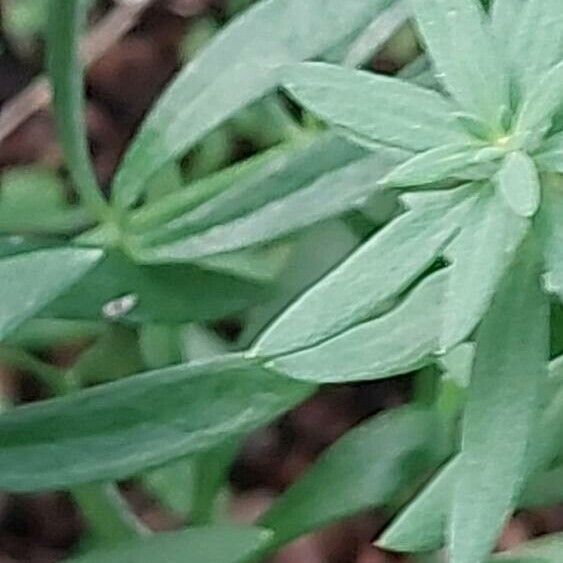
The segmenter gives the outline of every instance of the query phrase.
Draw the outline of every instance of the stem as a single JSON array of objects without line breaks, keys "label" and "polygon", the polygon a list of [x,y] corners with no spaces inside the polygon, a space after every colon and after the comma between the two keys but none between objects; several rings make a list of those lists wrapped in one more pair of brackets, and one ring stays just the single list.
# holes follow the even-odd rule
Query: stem
[{"label": "stem", "polygon": [[81,28],[87,12],[87,4],[80,0],[50,0],[47,41],[48,51],[48,66],[53,89],[53,99],[55,114],[60,140],[69,171],[80,198],[93,217],[103,222],[108,222],[111,218],[109,206],[96,179],[89,153],[84,115],[83,65],[80,60],[79,41]]},{"label": "stem", "polygon": [[57,395],[63,394],[67,392],[68,386],[65,380],[65,375],[63,371],[38,359],[31,354],[21,349],[4,346],[0,348],[0,362],[7,364],[8,366],[30,372]]},{"label": "stem", "polygon": [[97,537],[105,543],[117,543],[121,541],[132,539],[147,533],[146,528],[139,522],[128,508],[115,485],[111,484],[87,484],[71,489],[71,494]]}]

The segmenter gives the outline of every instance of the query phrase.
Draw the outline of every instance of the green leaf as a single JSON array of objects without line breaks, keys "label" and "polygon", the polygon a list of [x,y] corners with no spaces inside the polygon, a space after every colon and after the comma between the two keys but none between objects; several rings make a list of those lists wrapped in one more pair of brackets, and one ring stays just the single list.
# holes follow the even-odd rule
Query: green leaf
[{"label": "green leaf", "polygon": [[116,203],[122,208],[133,204],[142,193],[145,182],[166,162],[183,154],[214,128],[246,106],[273,90],[279,82],[281,66],[319,56],[335,45],[354,35],[367,25],[390,4],[390,0],[359,0],[343,12],[340,0],[311,0],[305,3],[300,0],[268,0],[258,4],[225,28],[203,52],[183,70],[150,114],[128,152],[116,177],[113,192]]},{"label": "green leaf", "polygon": [[137,235],[141,235],[140,244],[145,245],[179,238],[180,234],[187,235],[208,230],[216,225],[228,223],[240,217],[245,216],[275,200],[281,199],[312,183],[321,176],[353,162],[367,155],[367,151],[330,133],[324,133],[318,136],[305,136],[294,142],[279,146],[225,169],[151,205],[144,206],[132,216],[130,230]]},{"label": "green leaf", "polygon": [[261,520],[260,524],[274,531],[274,544],[281,545],[309,532],[368,508],[386,504],[407,484],[435,463],[440,450],[440,428],[438,419],[433,412],[415,407],[405,407],[373,418],[350,431],[326,452],[305,476],[291,487],[273,506]]},{"label": "green leaf", "polygon": [[75,286],[51,304],[46,312],[49,316],[73,319],[108,319],[138,322],[158,322],[174,324],[215,319],[237,312],[267,297],[268,291],[264,285],[186,264],[150,266],[137,265],[121,253],[111,252],[99,265]]},{"label": "green leaf", "polygon": [[528,138],[528,143],[531,147],[542,138],[549,128],[556,113],[562,105],[561,92],[563,88],[563,61],[550,69],[541,79],[535,79],[535,86],[531,87],[524,99],[518,117],[515,130],[515,135],[520,135]]},{"label": "green leaf", "polygon": [[514,214],[505,204],[503,199],[488,186],[482,186],[479,199],[464,221],[461,231],[448,250],[447,255],[452,265],[444,307],[444,316],[441,343],[442,350],[449,350],[469,336],[484,314],[506,269],[510,263],[519,245],[530,226],[529,221]]},{"label": "green leaf", "polygon": [[463,177],[466,170],[470,169],[473,176],[480,165],[485,164],[500,157],[504,153],[500,148],[498,151],[466,144],[464,145],[444,145],[418,154],[396,168],[380,182],[388,187],[418,186],[457,177]]},{"label": "green leaf", "polygon": [[87,141],[83,93],[83,70],[80,58],[79,39],[80,31],[85,20],[88,4],[77,0],[50,0],[47,39],[48,69],[53,88],[53,102],[60,140],[72,179],[86,207],[98,218],[105,216],[107,205],[102,195],[91,163]]},{"label": "green leaf", "polygon": [[376,234],[332,272],[308,291],[290,307],[282,315],[259,339],[252,353],[261,356],[276,355],[308,347],[340,332],[361,321],[371,317],[384,305],[403,291],[425,270],[432,264],[454,234],[458,224],[473,202],[473,192],[471,187],[464,187],[457,190],[421,193],[404,196],[408,211],[392,222]]},{"label": "green leaf", "polygon": [[515,502],[527,470],[526,455],[539,412],[541,391],[547,380],[549,352],[549,301],[540,284],[541,267],[534,239],[529,239],[524,245],[497,294],[477,334],[474,365],[464,417],[460,467],[457,474],[450,528],[450,556],[453,563],[475,563],[486,560]]},{"label": "green leaf", "polygon": [[103,254],[100,250],[71,248],[59,248],[50,250],[41,250],[4,258],[0,262],[0,292],[2,304],[0,310],[0,341],[26,320],[40,312],[46,305],[82,278],[101,259]]},{"label": "green leaf", "polygon": [[496,184],[499,190],[509,207],[518,215],[522,217],[530,217],[534,215],[539,207],[541,196],[541,190],[539,174],[533,160],[524,152],[517,151],[511,153],[506,157],[500,170],[496,178]]},{"label": "green leaf", "polygon": [[470,141],[470,137],[459,124],[453,114],[454,105],[437,93],[398,79],[321,63],[306,63],[290,67],[284,71],[284,86],[297,101],[321,118],[351,134],[366,144],[381,143],[413,151],[427,150],[445,144],[458,144]]},{"label": "green leaf", "polygon": [[15,491],[30,491],[63,488],[86,482],[121,479],[172,460],[213,448],[228,438],[238,436],[264,425],[309,396],[315,387],[289,380],[257,365],[237,358],[182,365],[139,375],[79,392],[69,396],[15,409],[0,417],[0,432],[3,436],[0,457],[0,488]]},{"label": "green leaf", "polygon": [[466,110],[484,121],[494,130],[501,131],[501,120],[503,112],[510,107],[508,77],[502,61],[497,55],[497,49],[481,6],[476,0],[412,0],[417,22],[440,78],[448,90]]},{"label": "green leaf", "polygon": [[534,159],[536,164],[540,170],[545,171],[563,173],[563,133],[559,133],[550,137],[545,141],[542,144],[537,154],[534,155]]},{"label": "green leaf", "polygon": [[[538,78],[548,71],[550,67],[559,62],[563,57],[563,38],[561,31],[563,24],[563,15],[559,0],[529,0],[524,2],[520,0],[496,0],[493,6],[493,24],[496,31],[500,46],[508,53],[509,63],[513,65],[515,77],[519,84],[522,92],[534,86]],[[536,29],[541,29],[542,33],[535,33]]]},{"label": "green leaf", "polygon": [[239,528],[219,526],[196,528],[178,532],[157,534],[134,542],[123,543],[111,549],[93,551],[83,556],[70,559],[67,563],[152,563],[156,561],[166,561],[166,563],[183,563],[189,558],[190,563],[241,563],[256,552],[272,536],[268,531],[255,528]]},{"label": "green leaf", "polygon": [[561,560],[561,556],[563,552],[563,534],[550,534],[520,545],[511,551],[497,554],[490,560],[490,563],[557,563]]},{"label": "green leaf", "polygon": [[558,466],[554,468],[535,474],[527,484],[519,504],[519,506],[527,508],[549,507],[563,502],[563,466]]},{"label": "green leaf", "polygon": [[377,546],[390,551],[412,553],[431,551],[437,550],[443,545],[448,513],[447,508],[451,503],[452,493],[459,464],[459,459],[455,458],[444,467],[406,507],[393,521],[376,542]]},{"label": "green leaf", "polygon": [[258,244],[264,244],[348,211],[359,208],[366,203],[367,199],[383,188],[376,181],[402,160],[402,153],[394,150],[386,150],[359,160],[340,169],[321,176],[311,184],[283,198],[275,200],[250,214],[212,228],[207,231],[167,244],[139,250],[139,259],[148,263],[171,262],[188,262]]},{"label": "green leaf", "polygon": [[364,380],[374,380],[409,372],[432,362],[432,354],[438,351],[440,322],[442,314],[441,302],[447,282],[448,272],[444,271],[430,276],[411,292],[396,308],[374,320],[362,323],[341,334],[318,345],[293,354],[277,358],[269,363],[273,368],[295,379],[325,383],[348,382]]}]

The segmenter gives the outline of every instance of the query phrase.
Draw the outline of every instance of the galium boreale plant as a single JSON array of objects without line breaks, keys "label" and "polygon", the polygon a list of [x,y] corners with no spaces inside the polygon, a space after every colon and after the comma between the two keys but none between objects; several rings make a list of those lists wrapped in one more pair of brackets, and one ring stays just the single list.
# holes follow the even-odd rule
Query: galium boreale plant
[{"label": "galium boreale plant", "polygon": [[[382,548],[407,553],[445,552],[452,563],[487,562],[504,523],[513,509],[557,502],[563,495],[562,451],[558,431],[563,419],[562,361],[557,354],[558,303],[563,295],[563,133],[563,13],[558,0],[495,0],[487,11],[475,0],[355,0],[344,7],[339,0],[266,0],[255,5],[223,29],[181,73],[157,103],[122,161],[107,201],[97,183],[87,151],[78,43],[86,2],[51,0],[48,45],[55,111],[70,176],[80,199],[78,207],[44,206],[42,215],[26,190],[11,188],[8,218],[0,265],[2,360],[36,373],[59,397],[1,415],[0,487],[12,491],[68,489],[89,519],[97,549],[80,555],[76,561],[178,561],[240,563],[260,560],[300,536],[368,508],[385,507],[392,515],[399,504],[409,500],[377,541]],[[307,399],[322,384],[372,380],[415,372],[415,399],[405,406],[366,420],[331,447],[302,479],[290,487],[254,527],[242,528],[217,523],[215,503],[242,437]],[[182,158],[227,120],[234,121],[255,102],[280,141],[274,148],[186,185],[166,183]],[[412,15],[426,47],[425,56],[395,78],[352,69],[386,41],[390,21],[396,29]],[[149,535],[127,511],[113,482],[133,476],[193,525],[175,534]],[[39,360],[32,352],[80,333],[95,341],[71,369],[64,372]],[[242,310],[248,314],[247,345],[231,352],[200,325]],[[557,562],[562,559],[563,539],[557,534],[492,560]],[[359,245],[341,217],[359,216],[369,222],[376,207],[399,193],[400,210],[378,216]],[[294,120],[277,92],[280,87],[313,116],[305,127]]]}]

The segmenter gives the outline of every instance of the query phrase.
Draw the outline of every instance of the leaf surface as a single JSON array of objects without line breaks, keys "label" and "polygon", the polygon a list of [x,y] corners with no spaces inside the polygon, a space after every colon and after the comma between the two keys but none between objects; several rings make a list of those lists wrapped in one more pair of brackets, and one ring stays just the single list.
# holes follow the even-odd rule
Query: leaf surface
[{"label": "leaf surface", "polygon": [[11,256],[0,260],[0,293],[1,297],[0,314],[0,340],[4,338],[26,320],[40,312],[44,307],[78,281],[99,262],[103,255],[102,251],[93,249],[65,248],[42,250]]},{"label": "leaf surface", "polygon": [[313,386],[295,382],[241,359],[232,358],[178,366],[142,374],[82,391],[70,396],[15,409],[0,416],[0,432],[2,436],[2,449],[0,453],[0,487],[7,490],[24,491],[63,488],[86,482],[121,479],[174,459],[213,448],[228,438],[237,436],[264,425],[303,400],[314,390]]},{"label": "leaf surface", "polygon": [[528,239],[521,249],[515,264],[511,267],[477,333],[474,366],[464,414],[460,467],[457,474],[450,527],[450,556],[453,563],[474,563],[486,560],[520,492],[527,469],[526,455],[539,413],[541,392],[547,381],[549,354],[549,302],[540,284],[541,267],[534,239]]},{"label": "leaf surface", "polygon": [[284,86],[297,101],[325,121],[363,139],[366,144],[381,143],[413,151],[422,151],[446,144],[458,144],[470,141],[470,137],[458,123],[453,113],[454,106],[446,99],[437,93],[398,79],[321,63],[305,63],[288,68],[284,74]]},{"label": "leaf surface", "polygon": [[183,70],[152,111],[125,157],[116,177],[113,190],[116,203],[121,207],[130,206],[141,195],[146,181],[165,163],[183,154],[209,132],[243,108],[273,90],[279,82],[281,66],[319,56],[332,47],[355,35],[391,4],[389,0],[359,0],[342,12],[341,0],[267,0],[251,8],[227,26],[202,53]]},{"label": "leaf surface", "polygon": [[508,80],[508,75],[496,48],[486,17],[480,3],[476,0],[411,0],[418,25],[440,78],[450,92],[466,110],[495,128],[499,127],[503,111],[510,108]]},{"label": "leaf surface", "polygon": [[374,315],[378,308],[401,293],[427,268],[431,265],[453,235],[464,215],[473,203],[473,193],[471,187],[464,187],[449,193],[433,192],[414,194],[404,197],[409,210],[377,233],[327,276],[308,291],[281,315],[257,342],[253,352],[259,355],[276,355],[311,346],[346,329],[353,325]]}]

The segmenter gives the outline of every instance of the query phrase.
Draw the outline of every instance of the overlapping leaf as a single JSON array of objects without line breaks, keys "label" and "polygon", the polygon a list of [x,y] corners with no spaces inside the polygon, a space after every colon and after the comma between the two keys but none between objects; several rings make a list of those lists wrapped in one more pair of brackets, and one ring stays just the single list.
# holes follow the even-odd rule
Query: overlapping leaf
[{"label": "overlapping leaf", "polygon": [[253,353],[266,356],[284,353],[313,345],[375,314],[377,309],[401,293],[426,269],[431,265],[455,232],[462,217],[467,213],[473,202],[474,194],[471,186],[448,192],[430,192],[410,195],[404,200],[410,209],[375,235],[338,267],[299,299],[264,333],[255,346]]},{"label": "overlapping leaf", "polygon": [[282,65],[320,56],[330,48],[352,36],[366,26],[383,10],[390,5],[391,0],[359,0],[342,12],[341,0],[267,0],[250,9],[223,30],[209,47],[184,69],[151,113],[128,152],[114,182],[114,199],[120,207],[128,206],[137,200],[150,176],[168,161],[181,155],[215,127],[245,106],[258,99],[275,87],[280,78],[279,70]]}]

